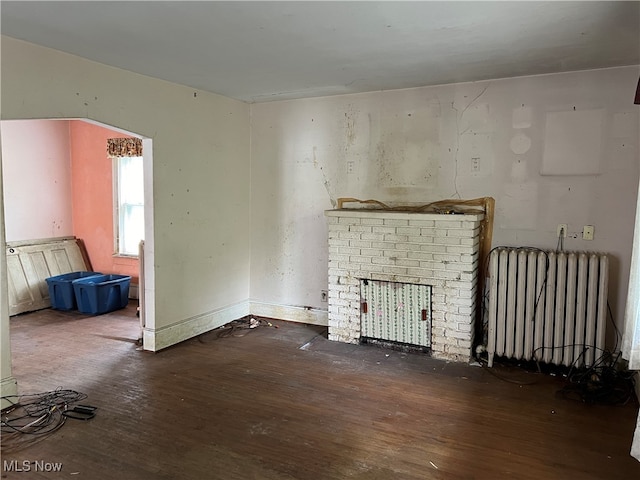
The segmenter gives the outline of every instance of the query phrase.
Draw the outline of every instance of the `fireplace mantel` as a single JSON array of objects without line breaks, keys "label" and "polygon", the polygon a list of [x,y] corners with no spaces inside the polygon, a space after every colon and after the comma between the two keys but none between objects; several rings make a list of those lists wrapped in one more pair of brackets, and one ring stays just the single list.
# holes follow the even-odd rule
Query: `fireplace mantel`
[{"label": "fireplace mantel", "polygon": [[442,214],[362,209],[326,210],[329,236],[329,292],[328,307],[330,340],[352,343],[359,343],[361,334],[360,279],[428,285],[432,287],[431,355],[436,358],[458,361],[469,361],[472,355],[478,274],[481,214]]}]

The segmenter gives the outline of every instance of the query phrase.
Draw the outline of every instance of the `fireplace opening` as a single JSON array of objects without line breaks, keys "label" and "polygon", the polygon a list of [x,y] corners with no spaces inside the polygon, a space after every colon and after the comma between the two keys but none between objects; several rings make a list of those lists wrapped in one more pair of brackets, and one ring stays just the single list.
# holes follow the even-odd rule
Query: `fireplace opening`
[{"label": "fireplace opening", "polygon": [[401,345],[414,345],[418,347],[431,348],[431,286],[425,285],[364,279],[360,279],[360,311],[361,325],[360,334],[361,338],[375,339],[380,342],[395,343]]}]

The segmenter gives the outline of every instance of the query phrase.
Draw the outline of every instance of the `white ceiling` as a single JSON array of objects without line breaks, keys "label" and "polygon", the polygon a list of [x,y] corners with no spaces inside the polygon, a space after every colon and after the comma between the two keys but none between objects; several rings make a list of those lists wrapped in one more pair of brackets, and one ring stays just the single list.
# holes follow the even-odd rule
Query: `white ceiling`
[{"label": "white ceiling", "polygon": [[249,102],[371,91],[636,64],[640,64],[640,2],[477,2],[409,2],[391,1],[329,2],[160,1],[120,2],[1,1],[0,6],[2,34],[78,55],[102,63]]}]

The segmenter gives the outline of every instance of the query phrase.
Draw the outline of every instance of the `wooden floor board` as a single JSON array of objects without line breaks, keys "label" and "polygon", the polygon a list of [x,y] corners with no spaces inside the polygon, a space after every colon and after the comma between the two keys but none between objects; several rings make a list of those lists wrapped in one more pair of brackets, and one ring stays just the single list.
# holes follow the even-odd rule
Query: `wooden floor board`
[{"label": "wooden floor board", "polygon": [[21,393],[41,392],[61,387],[80,391],[90,396],[84,402],[98,407],[97,417],[87,422],[69,420],[58,432],[17,450],[16,443],[4,442],[3,460],[63,462],[61,473],[24,473],[3,471],[2,478],[179,479],[315,479],[538,479],[640,479],[640,464],[629,455],[638,405],[616,407],[587,405],[556,396],[564,379],[503,368],[500,373],[528,385],[519,385],[501,380],[480,367],[438,361],[421,354],[408,354],[377,347],[329,342],[322,327],[272,320],[279,328],[264,326],[219,339],[216,330],[155,354],[138,350],[135,344],[140,329],[133,306],[98,317],[48,310],[11,318],[13,369]]}]

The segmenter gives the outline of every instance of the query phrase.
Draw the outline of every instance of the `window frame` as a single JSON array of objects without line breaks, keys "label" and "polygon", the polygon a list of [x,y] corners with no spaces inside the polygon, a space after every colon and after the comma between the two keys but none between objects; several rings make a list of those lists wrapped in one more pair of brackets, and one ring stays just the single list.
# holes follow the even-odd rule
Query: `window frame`
[{"label": "window frame", "polygon": [[[139,258],[139,252],[131,253],[121,251],[121,236],[123,220],[121,217],[122,212],[121,203],[121,163],[123,159],[135,158],[139,160],[142,171],[142,178],[144,184],[144,168],[142,156],[134,156],[132,157],[114,157],[112,164],[112,175],[113,179],[112,183],[113,191],[113,257],[130,258]],[[134,204],[127,204],[125,205],[141,206],[144,213],[144,185],[142,185],[143,191],[142,203]],[[144,241],[144,224],[142,231]]]}]

